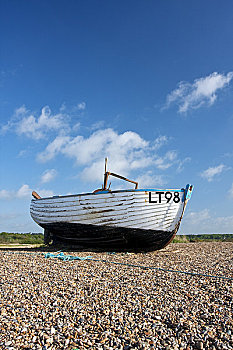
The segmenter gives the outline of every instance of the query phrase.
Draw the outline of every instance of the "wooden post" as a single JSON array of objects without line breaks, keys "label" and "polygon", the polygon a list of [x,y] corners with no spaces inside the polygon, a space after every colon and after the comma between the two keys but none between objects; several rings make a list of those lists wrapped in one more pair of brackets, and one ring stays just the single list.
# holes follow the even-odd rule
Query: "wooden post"
[{"label": "wooden post", "polygon": [[108,178],[107,169],[107,163],[108,159],[106,156],[105,161],[105,169],[104,178],[104,182],[103,189],[106,190],[107,188],[107,182]]},{"label": "wooden post", "polygon": [[138,182],[128,179],[120,175],[113,173],[107,171],[107,163],[108,159],[106,156],[105,161],[105,166],[104,181],[103,190],[107,190],[107,187],[108,177],[111,175],[121,179],[135,184],[135,189],[139,188],[138,187]]},{"label": "wooden post", "polygon": [[37,194],[38,193],[34,191],[33,190],[32,195],[35,199],[41,199],[41,197]]},{"label": "wooden post", "polygon": [[107,171],[107,166],[108,158],[106,156],[105,161],[105,174]]}]

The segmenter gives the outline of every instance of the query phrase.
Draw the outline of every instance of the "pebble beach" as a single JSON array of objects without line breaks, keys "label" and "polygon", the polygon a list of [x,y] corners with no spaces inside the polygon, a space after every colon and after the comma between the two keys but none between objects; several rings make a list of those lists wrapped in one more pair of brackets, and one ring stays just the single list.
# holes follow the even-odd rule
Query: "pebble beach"
[{"label": "pebble beach", "polygon": [[[89,256],[98,261],[88,260],[65,261],[45,256],[46,251],[1,248],[0,253],[0,349],[32,349],[43,350],[68,349],[72,350],[95,349],[169,349],[173,350],[210,349],[233,349],[233,321],[232,317],[233,305],[233,242],[202,242],[200,243],[183,243],[171,244],[162,250],[148,253],[119,253],[111,254],[107,252],[63,252],[75,256],[85,257]],[[191,272],[193,275],[181,272]],[[225,278],[209,277],[217,276]]]}]

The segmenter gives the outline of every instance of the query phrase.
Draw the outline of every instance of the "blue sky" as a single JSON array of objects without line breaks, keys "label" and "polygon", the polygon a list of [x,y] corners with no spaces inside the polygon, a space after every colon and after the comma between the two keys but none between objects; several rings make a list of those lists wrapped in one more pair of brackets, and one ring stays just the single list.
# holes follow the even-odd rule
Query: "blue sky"
[{"label": "blue sky", "polygon": [[[1,1],[0,16],[0,181],[0,231],[23,232],[40,232],[40,228],[30,219],[29,210],[32,189],[43,195],[68,194],[93,191],[102,185],[105,155],[109,157],[109,170],[139,181],[139,187],[182,188],[188,183],[194,184],[195,189],[180,229],[180,233],[233,232],[233,16],[233,1],[145,1],[22,1]],[[112,180],[112,188],[122,188],[123,183]]]}]

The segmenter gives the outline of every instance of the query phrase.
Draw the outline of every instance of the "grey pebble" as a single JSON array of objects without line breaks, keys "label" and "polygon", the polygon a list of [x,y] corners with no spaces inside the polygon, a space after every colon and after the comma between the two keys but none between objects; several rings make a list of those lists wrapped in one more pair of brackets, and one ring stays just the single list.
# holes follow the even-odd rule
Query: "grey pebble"
[{"label": "grey pebble", "polygon": [[[126,266],[94,261],[75,261],[65,262],[55,259],[45,259],[43,254],[31,255],[16,251],[0,251],[0,274],[1,278],[0,291],[0,349],[68,350],[79,349],[119,350],[134,349],[188,350],[203,349],[233,349],[232,321],[232,281],[187,275]],[[233,243],[229,242],[172,244],[160,251],[147,253],[114,254],[85,252],[69,252],[68,254],[82,256],[92,255],[96,259],[104,259],[110,261],[200,273],[232,277],[232,259]]]}]

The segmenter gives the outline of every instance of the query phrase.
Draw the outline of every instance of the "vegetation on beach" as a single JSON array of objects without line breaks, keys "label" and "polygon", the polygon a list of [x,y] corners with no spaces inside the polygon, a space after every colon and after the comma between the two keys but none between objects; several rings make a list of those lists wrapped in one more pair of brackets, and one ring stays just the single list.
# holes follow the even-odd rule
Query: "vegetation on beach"
[{"label": "vegetation on beach", "polygon": [[201,234],[193,235],[195,234],[191,234],[189,235],[176,235],[172,242],[173,243],[179,243],[198,242],[219,241],[233,242],[233,234]]},{"label": "vegetation on beach", "polygon": [[11,233],[3,232],[1,233],[0,234],[0,244],[43,244],[43,234],[39,233],[41,234],[23,233],[24,234],[18,233]]},{"label": "vegetation on beach", "polygon": [[[11,233],[3,232],[1,233],[0,234],[0,244],[42,244],[44,243],[43,238],[43,234],[41,233]],[[233,242],[233,234],[201,234],[195,235],[191,234],[193,235],[178,235],[173,239],[172,243],[180,243],[199,242],[218,241]]]}]

